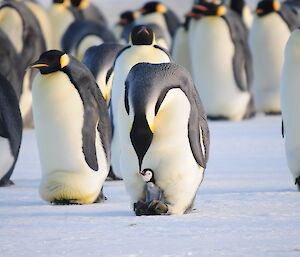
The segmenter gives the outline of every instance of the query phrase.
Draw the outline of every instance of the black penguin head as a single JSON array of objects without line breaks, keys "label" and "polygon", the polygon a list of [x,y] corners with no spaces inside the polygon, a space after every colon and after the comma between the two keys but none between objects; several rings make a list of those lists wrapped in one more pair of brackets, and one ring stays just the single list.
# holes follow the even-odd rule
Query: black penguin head
[{"label": "black penguin head", "polygon": [[78,9],[83,10],[81,9],[86,9],[90,4],[89,0],[71,0],[71,2],[72,6]]},{"label": "black penguin head", "polygon": [[37,68],[40,70],[41,74],[47,74],[55,72],[61,70],[69,64],[70,60],[68,55],[60,51],[56,50],[51,50],[43,53],[37,61],[32,64],[31,65],[32,68]]},{"label": "black penguin head", "polygon": [[120,17],[120,21],[119,23],[123,25],[133,22],[134,20],[138,18],[139,14],[138,12],[130,11],[126,11],[122,13],[121,13]]},{"label": "black penguin head", "polygon": [[148,26],[144,25],[138,25],[133,28],[130,34],[130,41],[132,45],[150,45],[154,44],[155,40],[155,36],[152,30]]},{"label": "black penguin head", "polygon": [[262,0],[264,1],[260,1],[257,6],[256,11],[255,11],[258,16],[263,16],[273,12],[278,12],[280,10],[281,6],[280,2],[276,0]]},{"label": "black penguin head", "polygon": [[166,13],[167,11],[167,7],[161,3],[157,1],[147,2],[140,10],[140,13],[144,15],[154,13],[156,12],[161,13]]},{"label": "black penguin head", "polygon": [[53,0],[53,4],[61,4],[67,6],[67,7],[70,6],[70,0]]},{"label": "black penguin head", "polygon": [[192,11],[188,14],[189,16],[198,19],[207,16],[222,16],[226,14],[227,10],[225,6],[224,5],[223,1],[219,0],[200,0],[202,1],[198,1],[198,4],[193,6],[193,7]]},{"label": "black penguin head", "polygon": [[154,174],[153,170],[151,169],[145,169],[139,172],[142,176],[143,179],[146,183],[151,182],[155,183]]}]

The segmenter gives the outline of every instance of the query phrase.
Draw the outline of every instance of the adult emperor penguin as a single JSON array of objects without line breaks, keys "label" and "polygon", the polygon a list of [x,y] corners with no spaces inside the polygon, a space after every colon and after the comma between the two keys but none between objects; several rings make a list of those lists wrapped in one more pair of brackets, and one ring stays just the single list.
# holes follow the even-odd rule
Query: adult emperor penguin
[{"label": "adult emperor penguin", "polygon": [[193,10],[196,14],[192,17],[191,24],[191,30],[189,36],[192,66],[194,80],[198,91],[201,96],[208,117],[212,119],[226,119],[238,121],[244,118],[248,118],[254,115],[252,103],[251,85],[252,77],[252,67],[251,56],[247,41],[247,30],[239,15],[228,9],[217,0],[217,2],[212,2],[202,1],[201,5],[194,6]]},{"label": "adult emperor penguin", "polygon": [[40,70],[33,83],[33,110],[36,134],[42,169],[42,179],[40,187],[40,194],[43,200],[60,204],[83,204],[92,203],[103,199],[102,186],[108,174],[110,165],[110,143],[111,126],[105,102],[93,76],[85,66],[73,57],[56,50],[51,50],[42,54],[39,59],[30,66]]},{"label": "adult emperor penguin", "polygon": [[122,43],[127,43],[129,40],[129,36],[132,29],[135,25],[135,21],[140,15],[140,13],[136,11],[125,11],[120,14],[120,20],[114,25],[113,32],[116,38]]},{"label": "adult emperor penguin", "polygon": [[124,118],[126,116],[126,112],[124,104],[125,88],[125,81],[128,73],[133,66],[139,62],[160,63],[170,62],[171,59],[168,53],[160,47],[156,45],[155,36],[151,29],[143,25],[138,25],[133,28],[130,37],[130,44],[120,52],[115,61],[113,71],[113,77],[111,105],[112,113],[113,130],[112,149],[112,165],[114,172],[118,177],[122,177],[119,161],[121,148],[120,141],[120,137],[123,137],[123,131],[120,131],[119,124]]},{"label": "adult emperor penguin", "polygon": [[300,190],[300,142],[299,131],[300,127],[299,112],[298,112],[300,105],[299,101],[298,96],[300,92],[299,83],[300,76],[299,72],[300,66],[300,54],[299,50],[300,38],[300,29],[295,29],[292,33],[288,40],[285,50],[285,54],[280,87],[281,93],[281,100],[283,124],[283,131],[285,142],[285,147],[288,166],[292,173],[299,190]]},{"label": "adult emperor penguin", "polygon": [[227,0],[226,2],[226,6],[227,6],[232,10],[239,14],[248,29],[252,27],[251,26],[253,21],[253,16],[251,12],[250,8],[247,4],[245,0]]},{"label": "adult emperor penguin", "polygon": [[186,14],[184,23],[178,27],[174,36],[171,50],[171,54],[173,59],[175,63],[182,65],[184,67],[192,74],[191,59],[190,55],[189,42],[189,35],[188,37],[189,31],[189,26],[191,18],[193,14],[191,11],[190,13]]},{"label": "adult emperor penguin", "polygon": [[86,52],[83,59],[83,63],[88,67],[94,76],[106,101],[107,105],[109,105],[111,96],[110,98],[112,87],[112,69],[111,69],[118,54],[125,46],[117,43],[103,43],[103,44],[89,48]]},{"label": "adult emperor penguin", "polygon": [[0,27],[7,35],[14,46],[18,54],[21,56],[19,66],[23,68],[21,69],[26,71],[23,80],[22,93],[19,100],[20,108],[23,119],[23,123],[25,127],[33,127],[32,120],[31,106],[32,102],[31,93],[31,83],[35,74],[34,71],[26,70],[28,65],[34,61],[40,54],[46,50],[46,44],[41,29],[37,20],[30,10],[23,2],[13,1],[4,1],[0,3]]},{"label": "adult emperor penguin", "polygon": [[71,0],[71,2],[72,6],[78,10],[83,19],[91,20],[95,22],[97,22],[103,25],[103,26],[107,26],[107,23],[104,15],[99,9],[97,6],[90,2],[90,0]]},{"label": "adult emperor penguin", "polygon": [[[121,159],[122,173],[126,188],[130,195],[132,201],[135,205],[135,211],[139,213],[140,203],[145,201],[145,191],[144,182],[138,172],[147,168],[153,170],[155,174],[155,183],[163,192],[163,201],[156,201],[154,205],[150,203],[148,208],[155,214],[161,214],[162,209],[169,214],[182,214],[187,212],[191,209],[197,190],[202,182],[208,158],[209,148],[209,132],[206,117],[201,102],[190,75],[183,67],[176,64],[168,63],[157,64],[141,63],[134,66],[129,73],[126,81],[125,98],[126,114],[119,126],[124,133],[121,139],[123,143],[123,151],[121,151]],[[145,206],[140,209],[144,210]]]},{"label": "adult emperor penguin", "polygon": [[180,25],[180,21],[177,15],[169,8],[160,2],[156,1],[150,1],[152,2],[147,2],[140,10],[141,16],[136,20],[136,24],[152,24],[152,23],[156,24],[164,31],[166,40],[169,48],[170,48],[172,43],[172,39],[178,26]]},{"label": "adult emperor penguin", "polygon": [[290,6],[286,3],[281,3],[275,0],[263,0],[257,4],[256,12],[249,36],[249,43],[253,57],[254,77],[254,100],[257,110],[266,113],[281,113],[280,98],[280,78],[284,57],[284,48],[291,32],[300,25],[300,18],[295,7]]},{"label": "adult emperor penguin", "polygon": [[20,114],[18,99],[14,90],[8,80],[0,73],[0,157],[0,186],[6,186],[13,185],[13,183],[10,179],[15,166],[16,160],[17,162],[22,136],[22,129],[23,131],[21,112]]},{"label": "adult emperor penguin", "polygon": [[47,11],[47,12],[50,22],[52,29],[52,45],[53,49],[62,49],[61,46],[61,39],[66,30],[73,21],[80,18],[79,12],[74,8],[71,7],[71,5],[70,0],[53,0],[53,1],[52,5],[50,5]]},{"label": "adult emperor penguin", "polygon": [[105,42],[116,42],[116,39],[111,31],[101,24],[93,21],[87,20],[79,20],[72,23],[67,29],[62,38],[61,44],[63,52],[69,53],[74,56],[79,60],[82,61],[84,54],[89,47],[94,46],[101,44]]}]

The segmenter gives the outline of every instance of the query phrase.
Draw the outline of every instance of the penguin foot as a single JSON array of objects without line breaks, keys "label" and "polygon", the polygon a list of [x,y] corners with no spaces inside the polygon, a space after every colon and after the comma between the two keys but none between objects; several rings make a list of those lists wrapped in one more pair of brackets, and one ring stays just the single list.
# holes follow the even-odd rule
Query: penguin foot
[{"label": "penguin foot", "polygon": [[137,216],[148,215],[159,215],[166,214],[168,211],[168,206],[164,203],[162,201],[156,200],[154,200],[149,203],[147,203],[142,201],[138,201],[138,202],[134,204],[134,209],[135,213]]},{"label": "penguin foot", "polygon": [[51,204],[56,205],[82,205],[76,201],[79,201],[76,199],[56,199],[53,201],[51,201]]},{"label": "penguin foot", "polygon": [[212,116],[208,115],[207,117],[209,120],[216,121],[225,121],[229,120],[229,118],[224,116]]},{"label": "penguin foot", "polygon": [[297,184],[299,192],[300,190],[300,175],[297,179],[296,177],[295,184],[296,186]]},{"label": "penguin foot", "polygon": [[107,200],[107,198],[103,193],[103,186],[98,196],[94,202],[95,203],[99,203],[103,202]]},{"label": "penguin foot", "polygon": [[116,176],[113,171],[112,166],[109,171],[109,173],[106,179],[108,181],[118,181],[122,180],[122,179]]},{"label": "penguin foot", "polygon": [[281,115],[281,111],[272,111],[268,112],[265,112],[265,114],[270,116]]},{"label": "penguin foot", "polygon": [[14,185],[15,185],[13,181],[11,180],[0,180],[0,187],[8,187]]}]

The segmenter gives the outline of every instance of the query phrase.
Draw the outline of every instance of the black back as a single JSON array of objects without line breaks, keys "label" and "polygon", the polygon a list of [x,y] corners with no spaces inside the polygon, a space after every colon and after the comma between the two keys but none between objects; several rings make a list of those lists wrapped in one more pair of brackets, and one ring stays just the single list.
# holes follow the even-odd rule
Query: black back
[{"label": "black back", "polygon": [[175,12],[168,8],[168,10],[164,15],[168,29],[169,32],[172,38],[174,37],[176,30],[180,24],[180,20],[176,14],[175,13]]},{"label": "black back", "polygon": [[295,29],[297,29],[300,25],[300,3],[295,1],[288,1],[283,3],[282,2],[280,10],[278,12],[279,14],[286,23],[288,26],[291,32]]},{"label": "black back", "polygon": [[91,169],[98,171],[98,163],[96,151],[96,132],[95,130],[96,126],[101,139],[102,145],[106,155],[108,166],[110,166],[110,160],[111,152],[110,154],[111,134],[111,126],[106,103],[96,82],[92,74],[85,65],[74,58],[70,56],[70,63],[61,70],[66,73],[77,90],[83,103],[84,109],[84,125],[82,129],[83,149],[84,156],[87,163]]},{"label": "black back", "polygon": [[[126,82],[125,95],[125,99],[124,99],[127,112],[129,113],[134,110],[130,110],[128,102],[131,101],[136,115],[144,116],[145,112],[145,107],[149,101],[149,99],[157,99],[155,110],[155,115],[157,114],[162,103],[169,90],[176,88],[180,88],[185,94],[190,102],[191,110],[188,123],[188,137],[193,155],[196,161],[201,167],[205,168],[208,160],[209,146],[209,131],[206,116],[200,98],[189,73],[182,67],[176,64],[170,63],[155,64],[143,63],[139,63],[132,68],[128,75]],[[205,151],[204,155],[201,148],[200,130],[202,131],[203,141]],[[137,153],[139,159],[144,157]],[[141,118],[141,124],[144,122]],[[143,140],[147,141],[147,137]]]},{"label": "black back", "polygon": [[9,184],[9,180],[14,168],[15,164],[17,160],[21,143],[22,137],[22,131],[23,127],[21,113],[20,114],[18,99],[15,92],[13,88],[9,82],[1,73],[0,75],[0,136],[8,139],[10,144],[11,152],[14,158],[13,164],[7,172],[4,177],[0,178],[0,186],[4,186]]},{"label": "black back", "polygon": [[63,51],[69,54],[72,50],[76,51],[81,41],[86,37],[92,35],[98,36],[100,38],[105,42],[116,42],[116,40],[113,34],[107,28],[100,24],[92,21],[86,20],[77,20],[72,23],[68,28],[64,34],[61,42]]}]

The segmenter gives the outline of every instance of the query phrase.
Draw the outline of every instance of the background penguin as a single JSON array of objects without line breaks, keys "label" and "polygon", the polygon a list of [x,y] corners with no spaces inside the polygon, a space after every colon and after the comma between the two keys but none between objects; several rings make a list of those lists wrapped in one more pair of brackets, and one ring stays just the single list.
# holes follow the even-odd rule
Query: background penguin
[{"label": "background penguin", "polygon": [[21,114],[19,108],[18,99],[16,95],[14,90],[11,85],[1,73],[0,76],[0,186],[8,186],[13,184],[10,178],[14,169],[16,161],[17,161],[22,137],[22,119]]},{"label": "background penguin", "polygon": [[104,42],[117,42],[112,32],[102,25],[98,23],[92,21],[84,20],[80,20],[72,23],[68,28],[62,38],[62,47],[63,51],[70,54],[75,56],[78,60],[82,60],[85,52],[89,47],[93,46],[98,45]]},{"label": "background penguin", "polygon": [[[127,131],[121,139],[124,147],[121,156],[122,173],[126,188],[130,195],[133,203],[145,200],[144,183],[140,176],[137,176],[137,172],[146,169],[155,170],[155,183],[163,191],[164,205],[167,206],[168,214],[182,214],[190,210],[198,188],[202,181],[208,158],[209,148],[209,134],[207,120],[201,102],[189,73],[182,67],[176,64],[168,63],[157,64],[141,63],[134,66],[129,73],[126,81],[125,96],[126,115],[120,125],[122,131]],[[151,209],[158,215],[156,206],[163,204],[159,200],[155,206],[151,205]]]},{"label": "background penguin", "polygon": [[110,102],[111,91],[112,87],[112,76],[111,75],[112,69],[111,69],[118,54],[125,46],[120,44],[114,43],[103,43],[103,44],[89,48],[86,52],[83,59],[83,63],[88,67],[94,76],[99,87],[106,101],[108,106]]},{"label": "background penguin", "polygon": [[79,12],[74,8],[71,8],[70,0],[53,0],[53,1],[52,5],[50,5],[47,11],[47,12],[50,22],[52,29],[52,45],[53,49],[61,49],[61,39],[66,30],[73,21],[80,18]]},{"label": "background penguin", "polygon": [[236,12],[240,16],[247,27],[248,28],[250,28],[252,24],[253,20],[253,16],[250,9],[245,0],[227,0],[226,2],[226,6],[227,6],[232,10]]},{"label": "background penguin", "polygon": [[[32,63],[40,54],[46,50],[46,44],[41,29],[37,20],[28,7],[23,2],[11,1],[4,1],[0,3],[0,27],[7,35],[14,46],[17,52],[20,56],[20,61],[19,65],[22,70],[26,70],[30,63]],[[34,71],[28,70],[25,73],[23,80],[22,93],[19,102],[23,120],[24,127],[33,127],[32,120],[31,106],[32,102],[31,91],[31,83],[35,74]]]},{"label": "background penguin", "polygon": [[125,11],[120,14],[120,18],[119,22],[116,23],[113,29],[113,32],[115,36],[121,43],[125,43],[129,41],[129,36],[132,29],[135,25],[135,19],[137,19],[138,18],[140,14],[139,12],[131,11]]},{"label": "background penguin", "polygon": [[43,199],[50,202],[61,204],[79,204],[92,203],[103,199],[102,188],[105,179],[109,171],[110,163],[110,149],[111,127],[105,101],[92,74],[84,65],[74,58],[54,49],[42,54],[39,59],[31,67],[41,70],[35,78],[33,85],[33,109],[36,133],[42,169],[42,179],[40,187],[40,194]]},{"label": "background penguin", "polygon": [[189,42],[189,35],[188,37],[189,31],[189,26],[192,14],[192,13],[193,12],[189,13],[185,16],[185,22],[177,28],[176,33],[175,33],[172,45],[171,52],[172,57],[175,63],[182,65],[184,67],[192,74],[191,59],[190,55]]},{"label": "background penguin", "polygon": [[299,84],[300,76],[299,72],[300,68],[300,55],[299,51],[300,39],[300,29],[295,29],[292,33],[287,43],[285,50],[285,54],[280,87],[281,91],[281,96],[282,114],[284,129],[285,148],[288,166],[292,173],[299,190],[300,190],[300,135],[299,137],[300,123],[299,110],[300,106],[299,97],[300,91]]},{"label": "background penguin", "polygon": [[171,59],[168,53],[160,47],[156,45],[154,33],[146,26],[140,25],[134,27],[131,33],[130,40],[130,45],[126,47],[120,52],[115,61],[113,69],[112,97],[111,102],[113,129],[114,128],[112,143],[112,165],[114,173],[119,177],[122,177],[119,162],[121,148],[119,138],[124,136],[123,135],[119,128],[119,124],[124,118],[126,114],[125,105],[124,107],[125,83],[126,77],[132,66],[140,62],[159,63],[170,62]]},{"label": "background penguin", "polygon": [[136,24],[156,24],[164,31],[166,40],[168,45],[168,48],[170,48],[172,43],[172,39],[178,26],[180,25],[180,21],[176,14],[169,8],[167,7],[163,4],[157,1],[153,1],[146,3],[140,10],[141,16],[136,20]]},{"label": "background penguin", "polygon": [[107,24],[106,20],[104,16],[101,12],[98,7],[90,2],[90,0],[71,0],[71,3],[73,7],[77,9],[82,18],[87,20],[91,20],[95,22],[97,22],[103,25],[103,26],[107,26]]},{"label": "background penguin", "polygon": [[283,64],[284,54],[284,48],[292,30],[296,29],[300,24],[300,18],[295,7],[291,7],[286,4],[271,0],[264,0],[258,3],[252,27],[249,36],[249,42],[253,56],[254,78],[254,100],[257,110],[266,113],[281,113],[280,100],[280,87],[279,89],[281,69]]},{"label": "background penguin", "polygon": [[231,10],[227,10],[225,6],[210,2],[202,1],[202,4],[194,6],[193,11],[196,14],[192,17],[189,38],[191,54],[192,67],[195,84],[200,95],[204,97],[202,99],[208,117],[212,119],[227,119],[236,121],[253,116],[254,114],[251,90],[252,74],[252,67],[251,56],[247,40],[247,29],[241,20],[240,16]]}]

